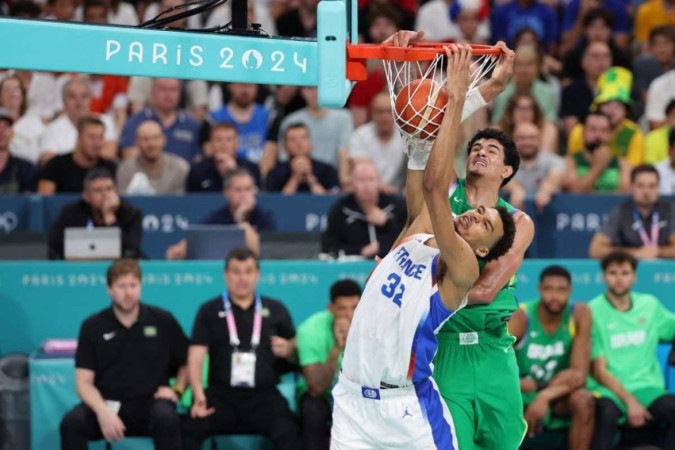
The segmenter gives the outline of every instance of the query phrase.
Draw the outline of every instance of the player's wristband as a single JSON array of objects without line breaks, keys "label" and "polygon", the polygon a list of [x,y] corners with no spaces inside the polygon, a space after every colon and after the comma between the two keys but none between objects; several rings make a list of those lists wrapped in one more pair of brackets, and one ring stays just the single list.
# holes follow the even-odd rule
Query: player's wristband
[{"label": "player's wristband", "polygon": [[487,103],[479,91],[478,86],[466,93],[465,101],[462,112],[461,121],[464,121],[468,118],[475,112],[487,105]]},{"label": "player's wristband", "polygon": [[185,391],[176,385],[174,385],[170,388],[179,396],[177,397],[181,397],[183,394],[184,392]]},{"label": "player's wristband", "polygon": [[428,161],[433,143],[433,142],[421,140],[411,140],[409,141],[408,156],[408,162],[407,167],[411,170],[424,170]]}]

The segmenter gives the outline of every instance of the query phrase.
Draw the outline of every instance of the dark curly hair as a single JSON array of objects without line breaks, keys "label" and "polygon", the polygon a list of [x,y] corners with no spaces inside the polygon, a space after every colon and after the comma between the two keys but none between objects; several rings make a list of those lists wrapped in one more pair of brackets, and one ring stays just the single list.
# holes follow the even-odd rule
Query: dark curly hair
[{"label": "dark curly hair", "polygon": [[470,154],[471,149],[476,142],[481,139],[493,139],[498,141],[502,145],[504,152],[504,164],[507,166],[511,166],[513,170],[511,175],[503,180],[502,181],[501,186],[506,185],[515,175],[519,169],[520,161],[520,157],[515,144],[511,137],[507,134],[494,128],[486,128],[479,131],[472,137],[467,146],[467,154]]},{"label": "dark curly hair", "polygon": [[503,235],[490,250],[488,254],[482,259],[487,262],[497,259],[509,251],[513,244],[516,230],[515,223],[513,216],[505,207],[496,207],[503,224],[503,228],[504,232]]}]

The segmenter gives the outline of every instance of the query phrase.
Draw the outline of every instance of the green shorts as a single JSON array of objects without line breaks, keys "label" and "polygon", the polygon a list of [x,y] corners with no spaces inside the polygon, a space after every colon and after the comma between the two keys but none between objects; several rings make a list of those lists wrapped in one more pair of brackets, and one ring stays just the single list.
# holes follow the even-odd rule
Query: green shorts
[{"label": "green shorts", "polygon": [[490,332],[456,333],[443,332],[438,334],[439,348],[434,360],[434,378],[438,385],[440,392],[451,412],[460,450],[480,449],[501,450],[517,450],[523,439],[526,431],[526,423],[523,418],[523,402],[520,390],[519,372],[513,347],[514,338],[501,328]]}]

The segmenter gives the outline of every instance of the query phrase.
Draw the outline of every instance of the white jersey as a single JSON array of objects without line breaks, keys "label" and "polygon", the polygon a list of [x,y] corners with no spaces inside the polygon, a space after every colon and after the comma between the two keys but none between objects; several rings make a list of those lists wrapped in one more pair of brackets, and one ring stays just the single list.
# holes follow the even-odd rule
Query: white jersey
[{"label": "white jersey", "polygon": [[342,375],[352,382],[377,391],[382,385],[405,386],[430,377],[433,369],[432,361],[437,349],[436,333],[454,312],[443,305],[435,282],[440,251],[424,244],[433,236],[419,233],[394,249],[378,264],[367,281],[360,301],[356,309],[349,331],[342,364]]}]

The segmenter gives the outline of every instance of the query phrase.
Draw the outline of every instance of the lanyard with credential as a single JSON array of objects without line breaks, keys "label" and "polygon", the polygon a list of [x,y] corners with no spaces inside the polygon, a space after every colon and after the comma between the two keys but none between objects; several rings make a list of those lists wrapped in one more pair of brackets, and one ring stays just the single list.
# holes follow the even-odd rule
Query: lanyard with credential
[{"label": "lanyard with credential", "polygon": [[655,209],[652,213],[651,220],[651,231],[650,236],[647,234],[643,223],[642,218],[635,207],[633,207],[633,212],[634,220],[638,225],[637,231],[644,245],[650,245],[657,246],[659,239],[659,215],[658,210]]},{"label": "lanyard with credential", "polygon": [[[222,294],[222,298],[225,311],[225,315],[228,328],[230,343],[235,349],[239,347],[240,343],[231,303],[228,294],[224,292]],[[255,301],[253,328],[251,338],[251,349],[255,350],[260,343],[261,336],[262,316],[262,302],[259,294],[256,294]]]}]

